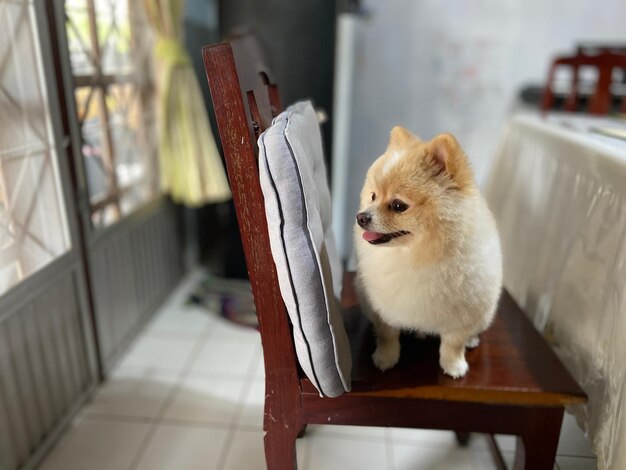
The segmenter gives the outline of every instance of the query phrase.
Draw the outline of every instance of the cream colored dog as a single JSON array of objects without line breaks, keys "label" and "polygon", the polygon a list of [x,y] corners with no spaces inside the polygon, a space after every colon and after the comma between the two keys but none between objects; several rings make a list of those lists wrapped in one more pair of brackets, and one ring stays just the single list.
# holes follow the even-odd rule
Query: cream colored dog
[{"label": "cream colored dog", "polygon": [[442,134],[425,143],[402,127],[395,127],[391,132],[388,148],[370,167],[360,198],[360,209],[354,231],[357,257],[357,284],[364,310],[373,322],[377,338],[377,347],[372,357],[375,364],[381,370],[389,369],[398,362],[400,354],[400,330],[408,330],[441,336],[440,365],[445,373],[455,378],[464,376],[468,369],[464,350],[479,345],[478,334],[484,331],[493,319],[501,288],[502,264],[499,237],[493,217],[478,189],[467,157],[452,134]]}]

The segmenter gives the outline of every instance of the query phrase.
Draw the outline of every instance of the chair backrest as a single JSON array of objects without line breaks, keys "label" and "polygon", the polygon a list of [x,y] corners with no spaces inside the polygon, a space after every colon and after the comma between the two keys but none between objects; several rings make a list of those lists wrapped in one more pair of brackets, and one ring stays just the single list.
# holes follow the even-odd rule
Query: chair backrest
[{"label": "chair backrest", "polygon": [[[611,89],[614,69],[622,69],[626,75],[626,55],[609,51],[603,51],[594,55],[588,55],[579,52],[577,55],[569,57],[558,57],[551,64],[541,103],[541,110],[546,111],[553,108],[555,100],[553,86],[557,69],[561,67],[567,67],[572,69],[571,90],[565,101],[564,110],[569,111],[576,111],[578,107],[579,72],[582,67],[591,67],[597,70],[598,76],[594,92],[587,104],[587,112],[594,114],[606,114],[610,112],[613,99]],[[626,97],[622,97],[621,106],[621,111],[626,113]]]},{"label": "chair backrest", "polygon": [[585,42],[581,43],[578,43],[576,49],[578,55],[596,55],[602,53],[609,52],[617,54],[621,54],[626,55],[626,43],[622,42],[611,43],[597,42]]},{"label": "chair backrest", "polygon": [[[271,79],[271,74],[261,54],[259,45],[252,35],[242,35],[232,38],[227,42],[203,48],[203,57],[232,191],[259,322],[266,369],[266,380],[279,381],[283,390],[294,387],[294,393],[287,396],[297,396],[296,390],[299,386],[299,372],[286,309],[282,299],[275,267],[271,253],[263,197],[259,181],[257,137],[271,124],[271,119],[281,111],[278,89]],[[267,390],[265,394],[271,394],[274,390]]]}]

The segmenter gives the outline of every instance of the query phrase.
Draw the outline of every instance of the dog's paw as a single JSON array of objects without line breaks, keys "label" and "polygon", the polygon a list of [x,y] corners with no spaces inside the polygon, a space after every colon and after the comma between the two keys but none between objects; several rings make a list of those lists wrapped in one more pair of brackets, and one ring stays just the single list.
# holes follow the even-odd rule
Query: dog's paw
[{"label": "dog's paw", "polygon": [[469,368],[468,364],[464,357],[460,357],[452,360],[444,360],[443,357],[440,361],[440,365],[444,372],[446,374],[454,378],[460,378],[464,376],[467,372]]},{"label": "dog's paw", "polygon": [[393,345],[389,345],[382,347],[378,346],[375,351],[372,355],[372,359],[375,366],[381,371],[385,371],[395,366],[399,360],[400,352],[399,343],[398,346]]},{"label": "dog's paw", "polygon": [[466,344],[466,348],[471,349],[475,348],[480,344],[480,340],[478,336],[473,336],[468,340]]}]

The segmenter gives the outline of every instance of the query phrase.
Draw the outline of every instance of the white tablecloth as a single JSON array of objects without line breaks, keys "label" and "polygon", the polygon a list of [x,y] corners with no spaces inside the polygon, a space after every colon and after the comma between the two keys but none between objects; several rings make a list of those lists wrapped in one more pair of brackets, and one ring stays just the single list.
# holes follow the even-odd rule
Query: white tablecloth
[{"label": "white tablecloth", "polygon": [[579,423],[587,432],[597,456],[599,469],[626,469],[626,154],[626,141],[591,133],[591,128],[614,127],[626,128],[625,122],[553,113],[546,118],[535,115],[521,115],[512,119],[504,134],[486,190],[487,198],[498,222],[504,254],[504,283],[538,328],[542,330],[570,371],[589,395],[589,404],[572,409]]}]

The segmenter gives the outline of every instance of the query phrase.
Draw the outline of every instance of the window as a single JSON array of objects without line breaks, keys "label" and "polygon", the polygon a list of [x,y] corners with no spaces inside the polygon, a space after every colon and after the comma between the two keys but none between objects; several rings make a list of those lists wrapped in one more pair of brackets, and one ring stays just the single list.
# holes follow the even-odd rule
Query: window
[{"label": "window", "polygon": [[3,32],[0,41],[0,295],[68,250],[70,246],[70,241],[59,176],[58,163],[50,115],[35,15],[31,1],[0,0],[0,28]]},{"label": "window", "polygon": [[82,153],[89,192],[92,224],[96,227],[109,225],[155,196],[158,190],[158,178],[156,152],[154,88],[151,69],[152,36],[140,2],[136,0],[65,0],[66,26],[75,91],[78,119],[81,129]]}]

